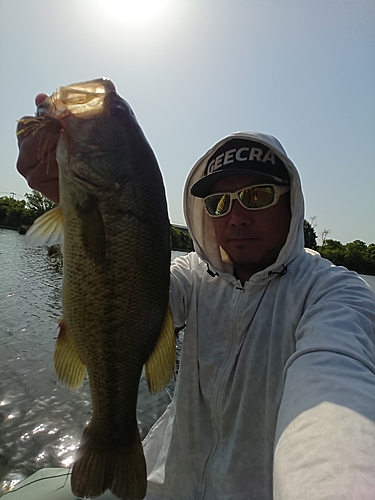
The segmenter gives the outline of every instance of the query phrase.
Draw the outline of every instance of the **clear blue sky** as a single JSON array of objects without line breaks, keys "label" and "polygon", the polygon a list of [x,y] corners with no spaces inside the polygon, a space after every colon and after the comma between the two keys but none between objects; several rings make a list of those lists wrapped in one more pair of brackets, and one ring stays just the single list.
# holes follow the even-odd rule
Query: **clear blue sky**
[{"label": "clear blue sky", "polygon": [[[13,192],[22,196],[28,191],[27,184],[15,169],[17,154],[15,135],[16,120],[26,114],[34,114],[34,96],[40,92],[52,93],[60,86],[104,76],[109,77],[115,84],[119,94],[129,101],[159,160],[167,191],[171,222],[184,223],[182,211],[182,191],[187,174],[197,159],[220,138],[233,131],[246,130],[271,133],[281,141],[300,171],[306,200],[306,220],[315,215],[318,236],[323,229],[331,230],[329,237],[345,243],[357,239],[370,243],[375,241],[375,1],[370,0],[151,0],[133,0],[0,0],[0,196]],[[133,9],[141,5],[141,15]]]}]

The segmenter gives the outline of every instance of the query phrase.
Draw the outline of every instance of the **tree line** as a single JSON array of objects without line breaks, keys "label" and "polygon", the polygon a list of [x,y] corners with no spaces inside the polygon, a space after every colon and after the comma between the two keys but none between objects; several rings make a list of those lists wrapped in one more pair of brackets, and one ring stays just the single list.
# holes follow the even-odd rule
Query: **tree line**
[{"label": "tree line", "polygon": [[0,226],[12,229],[19,229],[23,226],[28,228],[34,221],[34,220],[47,211],[53,208],[55,204],[43,195],[37,191],[33,191],[29,194],[25,194],[26,200],[20,200],[6,196],[0,197]]},{"label": "tree line", "polygon": [[[6,196],[0,197],[0,227],[19,230],[23,234],[39,216],[56,206],[55,204],[38,191],[33,190],[31,193],[25,194],[25,200],[20,200]],[[171,250],[192,251],[193,247],[192,241],[187,229],[171,225]]]},{"label": "tree line", "polygon": [[305,220],[304,227],[305,247],[318,251],[322,256],[338,266],[343,266],[360,274],[364,274],[375,275],[375,243],[367,244],[360,240],[355,240],[347,244],[343,244],[339,241],[326,238],[331,230],[324,229],[321,234],[322,244],[317,246],[317,236],[313,225]]},{"label": "tree line", "polygon": [[[366,274],[375,275],[375,243],[367,245],[363,241],[358,240],[345,244],[335,240],[327,238],[330,230],[323,230],[322,235],[322,245],[317,245],[317,236],[314,223],[315,218],[313,216],[312,223],[304,220],[304,233],[305,247],[318,251],[324,257],[331,261],[333,264],[343,266],[362,274]],[[35,219],[56,205],[40,193],[35,190],[30,193],[25,195],[26,200],[19,200],[6,196],[0,197],[0,227],[4,227],[13,229],[17,229],[23,232],[32,224]],[[193,251],[193,243],[187,228],[171,225],[171,249],[183,251]]]}]

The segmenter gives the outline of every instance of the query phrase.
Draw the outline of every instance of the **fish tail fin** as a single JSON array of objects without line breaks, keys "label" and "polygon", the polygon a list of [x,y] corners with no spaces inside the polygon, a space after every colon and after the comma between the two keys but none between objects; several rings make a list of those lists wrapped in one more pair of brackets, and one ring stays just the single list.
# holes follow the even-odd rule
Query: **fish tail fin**
[{"label": "fish tail fin", "polygon": [[82,441],[77,453],[77,457],[74,463],[71,480],[72,493],[78,497],[97,497],[108,489],[116,496],[124,500],[141,500],[145,497],[147,488],[147,480],[146,465],[138,429],[135,436],[134,442],[120,446],[118,440],[112,441],[104,440],[88,426],[83,435]]},{"label": "fish tail fin", "polygon": [[148,359],[145,366],[146,378],[150,393],[153,394],[163,389],[168,383],[174,374],[176,354],[176,338],[174,332],[174,326],[170,306],[168,306],[166,314],[161,332],[155,348]]}]

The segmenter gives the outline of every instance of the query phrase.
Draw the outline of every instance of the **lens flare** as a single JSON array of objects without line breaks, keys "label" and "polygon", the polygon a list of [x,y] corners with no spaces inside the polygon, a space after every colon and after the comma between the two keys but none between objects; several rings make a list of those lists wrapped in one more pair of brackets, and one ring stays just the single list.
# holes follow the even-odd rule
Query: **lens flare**
[{"label": "lens flare", "polygon": [[170,0],[99,0],[99,5],[103,12],[115,19],[129,25],[141,25],[150,24],[160,19],[167,10]]}]

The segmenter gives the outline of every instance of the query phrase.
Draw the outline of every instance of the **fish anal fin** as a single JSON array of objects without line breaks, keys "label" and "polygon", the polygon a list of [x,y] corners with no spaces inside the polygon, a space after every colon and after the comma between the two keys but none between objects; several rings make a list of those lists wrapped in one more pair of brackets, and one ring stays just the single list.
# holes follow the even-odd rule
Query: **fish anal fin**
[{"label": "fish anal fin", "polygon": [[91,424],[85,429],[72,471],[71,486],[73,494],[80,498],[88,497],[94,498],[102,494],[108,489],[118,498],[123,499],[141,500],[146,496],[147,480],[146,465],[139,433],[137,429],[133,443],[122,444],[118,439],[112,442],[108,439],[103,439],[99,432],[95,432]]},{"label": "fish anal fin", "polygon": [[86,371],[86,366],[79,354],[71,334],[63,317],[59,322],[60,331],[56,343],[54,357],[54,364],[58,380],[65,386],[70,389],[77,389],[83,382]]},{"label": "fish anal fin", "polygon": [[176,350],[174,328],[170,307],[168,306],[162,329],[155,348],[148,359],[145,366],[146,377],[150,393],[154,394],[164,388],[173,376],[175,368]]},{"label": "fish anal fin", "polygon": [[30,228],[25,235],[24,240],[26,246],[42,246],[44,245],[49,246],[63,243],[63,215],[60,206],[58,206],[45,213],[34,221],[33,225]]}]

